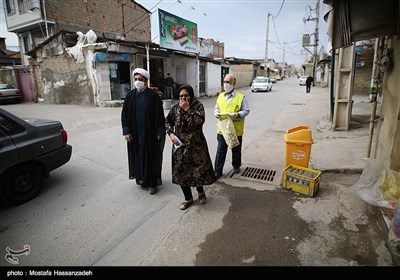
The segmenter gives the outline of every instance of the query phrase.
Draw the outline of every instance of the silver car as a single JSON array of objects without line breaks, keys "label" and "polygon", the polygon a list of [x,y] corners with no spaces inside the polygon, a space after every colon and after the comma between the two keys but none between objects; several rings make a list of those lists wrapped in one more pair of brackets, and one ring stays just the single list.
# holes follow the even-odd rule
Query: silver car
[{"label": "silver car", "polygon": [[252,92],[263,91],[267,91],[267,92],[272,90],[272,83],[269,77],[256,77],[253,81],[251,86],[251,90]]},{"label": "silver car", "polygon": [[0,84],[0,101],[12,101],[18,103],[22,100],[21,99],[20,90],[8,84]]}]

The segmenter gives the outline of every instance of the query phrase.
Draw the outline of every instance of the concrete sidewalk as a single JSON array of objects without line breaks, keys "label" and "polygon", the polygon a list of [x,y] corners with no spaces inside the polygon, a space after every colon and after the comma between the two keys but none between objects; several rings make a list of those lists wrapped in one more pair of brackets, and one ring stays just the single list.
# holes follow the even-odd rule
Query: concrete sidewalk
[{"label": "concrete sidewalk", "polygon": [[[260,162],[260,164],[275,165],[281,165],[283,161],[282,155],[285,155],[285,143],[283,137],[286,131],[281,130],[296,127],[300,125],[306,125],[310,127],[311,132],[314,142],[311,146],[311,152],[309,166],[310,168],[322,171],[336,170],[337,171],[348,171],[360,173],[364,166],[362,158],[366,157],[369,131],[369,120],[372,105],[368,101],[368,96],[353,96],[354,102],[352,112],[352,119],[349,131],[336,131],[332,129],[332,123],[330,119],[329,98],[328,88],[323,88],[316,86],[307,94],[305,99],[303,94],[290,102],[271,131],[265,131],[265,137],[257,138],[257,146],[264,147],[274,147],[274,157],[268,157],[268,163]],[[247,157],[263,159],[254,155],[259,153],[258,148],[254,149],[250,146],[243,155]]]},{"label": "concrete sidewalk", "polygon": [[[275,129],[265,132],[263,137],[256,140],[254,145],[249,145],[244,153],[244,157],[252,162],[259,160],[258,165],[263,166],[281,166],[283,161],[282,155],[286,155],[286,147],[282,136],[288,131],[282,131],[282,128],[292,128],[301,125],[306,125],[310,127],[314,143],[311,146],[311,153],[308,167],[322,172],[321,179],[321,188],[326,189],[332,188],[337,190],[338,202],[349,209],[339,209],[334,210],[347,216],[354,215],[355,224],[359,223],[357,215],[363,216],[362,211],[356,209],[356,202],[351,201],[358,198],[348,192],[348,188],[358,181],[364,167],[364,159],[367,155],[369,138],[372,137],[371,157],[374,157],[374,136],[370,136],[370,118],[373,104],[369,102],[367,95],[354,95],[350,127],[348,131],[333,129],[329,105],[329,89],[315,86],[305,99],[303,95],[291,101],[279,121],[275,123]],[[383,238],[387,237],[390,221],[386,214],[378,207],[370,206],[376,216]],[[267,158],[259,156],[261,147],[272,147],[273,156]],[[317,218],[308,213],[310,221]],[[327,210],[324,205],[320,205],[322,210]],[[376,133],[376,123],[372,133]],[[316,263],[307,263],[311,265],[319,265]],[[317,211],[319,203],[315,203]]]}]

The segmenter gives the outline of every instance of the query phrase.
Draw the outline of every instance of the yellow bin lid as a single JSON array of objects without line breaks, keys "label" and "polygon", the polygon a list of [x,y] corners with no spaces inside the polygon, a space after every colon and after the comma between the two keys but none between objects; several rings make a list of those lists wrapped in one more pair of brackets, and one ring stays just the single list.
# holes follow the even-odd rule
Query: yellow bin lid
[{"label": "yellow bin lid", "polygon": [[311,135],[311,131],[309,127],[310,126],[303,125],[301,126],[300,126],[288,129],[286,135],[285,133],[284,138],[285,142],[289,143],[306,144],[312,144],[313,140]]}]

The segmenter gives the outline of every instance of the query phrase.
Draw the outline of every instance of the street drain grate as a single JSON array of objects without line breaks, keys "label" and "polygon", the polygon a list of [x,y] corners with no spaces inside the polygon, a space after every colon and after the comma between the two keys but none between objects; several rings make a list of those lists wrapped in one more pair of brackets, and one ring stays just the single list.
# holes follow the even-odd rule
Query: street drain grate
[{"label": "street drain grate", "polygon": [[246,167],[244,171],[241,175],[243,177],[247,177],[253,179],[268,181],[273,181],[274,178],[276,174],[276,171],[274,170],[263,169],[257,168]]},{"label": "street drain grate", "polygon": [[268,183],[276,185],[279,185],[280,183],[282,172],[283,171],[279,172],[275,169],[268,169],[248,166],[240,169],[242,171],[237,174],[231,173],[229,177],[231,178],[248,180],[257,182]]}]

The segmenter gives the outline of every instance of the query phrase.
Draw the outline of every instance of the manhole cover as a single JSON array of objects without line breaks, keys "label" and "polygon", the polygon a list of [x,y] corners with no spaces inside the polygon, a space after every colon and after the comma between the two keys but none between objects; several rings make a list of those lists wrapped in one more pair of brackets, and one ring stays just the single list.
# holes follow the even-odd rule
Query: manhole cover
[{"label": "manhole cover", "polygon": [[276,185],[279,185],[281,180],[282,172],[283,171],[276,169],[278,168],[264,168],[253,166],[242,166],[241,168],[241,172],[240,172],[236,174],[232,173],[232,170],[228,175],[228,177],[231,178],[247,180],[264,183]]}]

